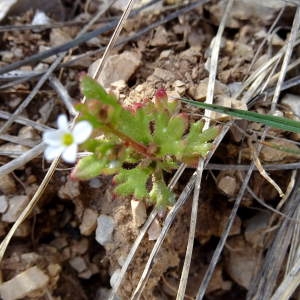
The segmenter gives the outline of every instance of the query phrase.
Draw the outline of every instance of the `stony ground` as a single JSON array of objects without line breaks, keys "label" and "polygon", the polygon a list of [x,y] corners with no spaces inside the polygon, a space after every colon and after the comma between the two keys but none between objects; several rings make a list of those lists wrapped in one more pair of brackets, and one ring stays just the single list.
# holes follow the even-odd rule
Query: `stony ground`
[{"label": "stony ground", "polygon": [[[132,211],[133,201],[120,199],[114,195],[111,177],[100,177],[88,182],[74,182],[69,178],[70,166],[61,163],[58,168],[34,211],[18,229],[7,250],[1,266],[1,277],[4,284],[0,289],[3,299],[18,299],[13,293],[18,281],[23,282],[25,275],[35,282],[31,290],[22,291],[22,299],[107,299],[109,291],[146,217],[152,208],[147,205]],[[101,83],[121,100],[128,103],[152,97],[157,88],[164,87],[170,96],[186,96],[200,101],[205,99],[208,80],[208,62],[211,42],[217,31],[223,12],[223,2],[212,1],[155,28],[135,39],[113,49],[107,65],[101,75]],[[248,165],[251,160],[250,134],[261,131],[260,125],[239,121],[238,126],[232,128],[213,157],[212,163],[225,165],[224,168],[211,167],[204,175],[198,214],[198,223],[186,299],[194,299],[200,283],[230,213],[233,201],[243,180],[243,173],[231,166],[237,164]],[[292,22],[293,8],[286,9],[278,25],[280,29],[259,56],[255,64],[251,66],[254,55],[279,10],[272,8],[258,8],[252,4],[246,5],[242,2],[234,7],[222,41],[215,92],[215,102],[245,108],[240,102],[231,98],[244,79],[259,66],[269,59],[270,51],[276,52],[284,43]],[[260,266],[262,253],[266,247],[266,234],[272,212],[256,202],[250,193],[246,193],[222,255],[206,293],[206,299],[244,299],[253,274]],[[2,21],[3,29],[0,34],[1,60],[0,67],[52,48],[73,39],[97,11],[102,1],[57,1],[56,6],[52,5],[46,12],[51,18],[49,27],[45,29],[26,30],[21,27],[32,23],[36,9],[35,4],[28,10],[21,8],[9,13]],[[186,249],[192,201],[188,201],[178,214],[159,253],[150,277],[141,299],[175,299]],[[53,80],[49,80],[21,115],[37,123],[31,126],[14,123],[5,134],[1,134],[0,161],[3,165],[39,143],[42,133],[39,124],[54,127],[57,115],[68,110],[54,88]],[[0,234],[3,238],[35,192],[45,175],[49,166],[40,156],[0,179]],[[81,72],[92,72],[93,64],[102,55],[98,53],[76,60],[80,55],[89,53],[106,45],[111,35],[111,30],[72,49],[65,58],[66,65],[55,72],[55,76],[66,89],[74,104],[80,101],[79,79]],[[119,292],[120,299],[129,299],[140,277],[163,221],[163,216],[159,216],[153,223],[148,234],[141,244]],[[128,20],[122,33],[120,39],[127,37],[180,9],[183,3],[176,1],[159,2]],[[0,110],[12,114],[36,84],[36,77],[5,86],[10,80],[2,78]],[[280,199],[277,192],[258,172],[253,172],[250,187],[254,194],[268,204],[275,207]],[[260,155],[261,163],[286,163],[297,161],[299,155],[278,151],[264,146]],[[114,221],[113,234],[110,241],[103,243],[97,234],[100,217]],[[30,73],[48,68],[56,56],[50,56],[35,63],[22,66],[20,70]],[[276,170],[268,172],[284,192],[287,188],[291,171]],[[90,29],[99,28],[108,24],[121,13],[120,9],[110,8]],[[284,140],[277,141],[279,137],[292,138],[277,130],[272,130],[270,140],[285,146],[299,148]],[[194,170],[187,168],[176,187],[176,193],[180,194]],[[183,110],[197,118],[201,112],[184,106]],[[269,101],[254,107],[259,112],[266,112]],[[225,124],[225,116],[214,115],[217,124]],[[50,26],[55,22],[74,22],[66,26]],[[19,29],[12,31],[7,25],[17,25]],[[298,99],[299,90],[289,91]],[[173,174],[166,174],[167,179]]]}]

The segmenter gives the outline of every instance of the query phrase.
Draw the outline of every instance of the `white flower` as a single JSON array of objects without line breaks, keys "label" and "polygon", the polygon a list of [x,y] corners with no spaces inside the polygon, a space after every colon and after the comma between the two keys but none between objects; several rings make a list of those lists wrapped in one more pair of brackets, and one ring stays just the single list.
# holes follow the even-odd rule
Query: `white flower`
[{"label": "white flower", "polygon": [[60,115],[57,121],[58,129],[54,130],[53,129],[45,131],[43,135],[43,140],[47,147],[44,152],[45,158],[49,161],[53,160],[61,154],[63,160],[68,163],[74,163],[76,160],[78,145],[82,143],[88,139],[92,132],[92,128],[91,124],[87,121],[80,121],[75,125],[73,130],[69,129],[68,123],[66,115]]}]

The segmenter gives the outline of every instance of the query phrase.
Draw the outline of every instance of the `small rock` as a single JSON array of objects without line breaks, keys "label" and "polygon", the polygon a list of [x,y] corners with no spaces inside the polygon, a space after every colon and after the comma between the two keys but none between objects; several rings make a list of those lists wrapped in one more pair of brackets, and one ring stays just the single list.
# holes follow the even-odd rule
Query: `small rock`
[{"label": "small rock", "polygon": [[21,128],[18,133],[18,137],[20,137],[24,139],[26,139],[37,140],[39,137],[36,132],[32,127],[29,126],[25,126]]},{"label": "small rock", "polygon": [[159,237],[161,230],[161,226],[158,220],[156,219],[154,219],[154,220],[150,226],[148,230],[148,239],[151,240],[157,240],[158,236]]},{"label": "small rock", "polygon": [[140,227],[145,221],[147,217],[145,203],[142,201],[131,200],[131,207],[133,219],[133,221],[136,227]]},{"label": "small rock", "polygon": [[51,24],[51,20],[45,13],[45,12],[38,9],[37,11],[36,11],[31,23],[33,25],[44,25]]},{"label": "small rock", "polygon": [[56,277],[61,272],[62,268],[59,264],[57,264],[51,263],[47,268],[48,272],[51,277]]},{"label": "small rock", "polygon": [[114,221],[112,217],[105,215],[100,215],[97,219],[96,239],[98,243],[102,245],[103,246],[108,243],[112,241],[112,235],[114,228]]},{"label": "small rock", "polygon": [[[200,81],[198,85],[190,87],[189,92],[190,96],[195,100],[201,101],[205,100],[207,94],[208,78],[204,79],[205,80]],[[215,81],[214,95],[220,95],[229,96],[229,88],[218,80]]]},{"label": "small rock", "polygon": [[153,74],[148,77],[149,82],[150,81],[154,81],[154,82],[163,80],[161,81],[167,82],[174,81],[176,78],[175,74],[172,72],[168,70],[157,67],[154,71]]},{"label": "small rock", "polygon": [[63,30],[60,28],[54,28],[51,30],[50,37],[50,42],[52,46],[57,46],[66,43],[66,42],[71,40],[73,38],[66,32],[68,31]]},{"label": "small rock", "polygon": [[88,279],[93,275],[92,271],[89,269],[88,269],[84,271],[79,273],[78,276],[79,278]]},{"label": "small rock", "polygon": [[[214,105],[215,104],[220,105],[226,107],[234,108],[236,109],[247,110],[247,105],[242,101],[237,100],[234,98],[229,97],[225,95],[219,95],[215,97]],[[215,112],[211,112],[210,118],[214,120],[225,121],[229,120],[231,117],[225,114]]]},{"label": "small rock", "polygon": [[112,286],[113,288],[115,284],[118,279],[119,275],[120,275],[121,269],[116,269],[111,276],[110,281],[111,288]]},{"label": "small rock", "polygon": [[69,259],[69,263],[72,267],[74,269],[79,273],[85,271],[87,269],[87,265],[85,261],[82,257],[78,256],[76,257],[75,257],[70,260]]},{"label": "small rock", "polygon": [[5,195],[1,195],[0,198],[0,213],[4,213],[8,207],[8,203],[7,198]]},{"label": "small rock", "polygon": [[287,94],[282,98],[281,103],[289,106],[293,113],[299,118],[300,118],[300,109],[299,105],[300,97],[299,95],[289,94]]},{"label": "small rock", "polygon": [[226,176],[221,177],[221,178],[218,183],[218,188],[224,193],[228,196],[234,196],[237,188],[237,184],[236,179],[235,177],[226,175]]},{"label": "small rock", "polygon": [[[33,70],[37,72],[40,71],[46,71],[44,70],[48,69],[49,65],[48,64],[51,61],[48,57],[47,63],[46,62],[44,63],[39,63],[35,66]],[[52,60],[52,62],[56,59],[52,56],[50,57]]]},{"label": "small rock", "polygon": [[123,266],[124,262],[125,264],[126,258],[126,257],[122,255],[118,257],[117,260],[119,265],[122,266]]},{"label": "small rock", "polygon": [[[108,58],[98,79],[96,80],[105,88],[109,88],[112,83],[119,80],[124,80],[126,83],[134,73],[141,63],[141,54],[137,52],[132,52],[126,51],[121,54],[117,55],[113,55]],[[88,73],[92,76],[96,70],[96,69],[99,64],[99,59],[90,66]]]},{"label": "small rock", "polygon": [[277,162],[289,159],[299,159],[300,155],[298,154],[300,150],[300,148],[295,144],[285,140],[270,139],[269,142],[272,143],[276,144],[276,146],[280,149],[281,146],[283,150],[285,148],[290,150],[290,152],[283,151],[272,148],[268,146],[263,146],[261,152],[261,159],[265,162]]},{"label": "small rock", "polygon": [[250,247],[243,239],[243,238],[239,236],[230,239],[227,243],[229,247],[226,248],[225,255],[225,270],[234,281],[241,286],[248,289],[250,285],[252,277],[255,271],[259,266],[258,262],[259,262],[258,256],[254,248]]},{"label": "small rock", "polygon": [[14,196],[8,199],[8,208],[6,212],[2,215],[2,221],[10,223],[15,222],[20,214],[23,210],[27,204],[29,200],[27,196],[23,195],[16,195],[18,196]]},{"label": "small rock", "polygon": [[103,184],[99,178],[94,178],[90,180],[89,183],[89,187],[95,189],[96,189],[100,188]]},{"label": "small rock", "polygon": [[80,182],[69,179],[68,179],[66,183],[59,189],[58,196],[63,199],[73,200],[80,195],[79,184],[79,183]]},{"label": "small rock", "polygon": [[244,233],[246,241],[250,243],[254,247],[263,247],[264,243],[264,239],[265,235],[262,233],[267,230],[269,222],[270,216],[270,214],[265,212],[259,212],[253,217],[245,221],[246,228]]},{"label": "small rock", "polygon": [[20,258],[23,265],[32,266],[36,264],[38,264],[38,262],[41,262],[42,256],[35,252],[28,252],[20,255]]},{"label": "small rock", "polygon": [[2,62],[5,62],[10,63],[12,60],[14,56],[14,53],[10,51],[1,51],[1,58]]},{"label": "small rock", "polygon": [[7,195],[10,194],[14,194],[16,191],[16,184],[13,178],[10,174],[5,174],[7,175],[1,175],[0,178],[0,190],[3,194]]},{"label": "small rock", "polygon": [[49,281],[49,277],[42,271],[38,267],[34,266],[19,274],[10,280],[5,282],[0,285],[0,294],[3,300],[8,300],[23,299],[33,292],[44,289],[47,285]]},{"label": "small rock", "polygon": [[69,245],[69,244],[66,237],[62,236],[59,237],[51,241],[50,245],[60,250],[61,250]]},{"label": "small rock", "polygon": [[97,37],[95,37],[91,39],[86,42],[86,45],[89,47],[100,47],[101,43],[101,40]]},{"label": "small rock", "polygon": [[181,96],[183,96],[185,93],[187,88],[185,83],[179,80],[176,80],[173,84],[174,87],[176,92]]},{"label": "small rock", "polygon": [[99,273],[99,269],[97,265],[92,263],[91,262],[88,266],[88,267],[89,268],[84,271],[79,273],[78,276],[79,277],[84,279],[88,279],[95,274]]},{"label": "small rock", "polygon": [[[45,0],[19,0],[17,1],[4,1],[6,2],[14,2],[14,5],[10,7],[9,12],[6,14],[11,15],[15,15],[19,16],[23,15],[26,11],[30,10],[35,11],[39,9],[40,10],[41,10],[51,17],[57,21],[63,21],[65,18],[65,14],[64,7],[61,1],[62,0],[51,0],[53,1]],[[4,2],[1,0],[0,2]]]},{"label": "small rock", "polygon": [[154,47],[164,46],[168,44],[168,33],[164,26],[158,26],[155,31],[155,33],[153,37],[150,41],[150,45]]},{"label": "small rock", "polygon": [[83,215],[81,225],[79,226],[80,232],[83,235],[88,236],[96,229],[98,213],[89,208],[87,208],[86,210],[85,208]]},{"label": "small rock", "polygon": [[[100,288],[97,290],[96,299],[97,300],[109,299],[109,298],[111,294],[111,290],[110,290],[106,288]],[[115,296],[114,295],[113,300],[119,300],[121,299],[117,296]]]},{"label": "small rock", "polygon": [[82,255],[86,253],[89,247],[89,242],[87,238],[83,238],[79,241],[76,241],[71,247],[73,256],[76,255]]},{"label": "small rock", "polygon": [[[35,71],[42,71],[48,68],[49,66],[46,64],[51,64],[55,61],[56,57],[55,55],[51,55],[44,59],[43,58],[43,63],[38,63],[34,68]],[[47,51],[52,48],[44,45],[39,45],[38,52],[40,53],[46,51]]]}]

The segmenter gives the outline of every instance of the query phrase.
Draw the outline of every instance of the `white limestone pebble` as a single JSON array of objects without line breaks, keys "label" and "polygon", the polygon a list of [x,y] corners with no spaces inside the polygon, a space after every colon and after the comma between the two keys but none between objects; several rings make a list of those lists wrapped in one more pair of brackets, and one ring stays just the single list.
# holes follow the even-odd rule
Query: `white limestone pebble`
[{"label": "white limestone pebble", "polygon": [[6,300],[10,300],[23,299],[28,296],[32,293],[45,288],[49,281],[49,277],[41,270],[37,266],[33,266],[9,280],[5,282],[0,285],[0,291],[1,299]]},{"label": "white limestone pebble", "polygon": [[103,246],[108,243],[112,241],[112,236],[114,228],[114,221],[112,217],[105,215],[100,215],[97,219],[96,237],[96,241]]}]

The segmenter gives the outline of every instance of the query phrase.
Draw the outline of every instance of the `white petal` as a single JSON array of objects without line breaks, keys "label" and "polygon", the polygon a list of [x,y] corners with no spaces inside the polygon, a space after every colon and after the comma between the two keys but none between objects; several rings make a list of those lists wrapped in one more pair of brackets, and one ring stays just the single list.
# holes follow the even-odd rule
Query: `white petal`
[{"label": "white petal", "polygon": [[57,122],[58,128],[65,131],[69,131],[68,122],[66,115],[62,114],[58,116]]},{"label": "white petal", "polygon": [[45,155],[46,160],[51,161],[53,160],[61,154],[64,149],[64,147],[60,146],[62,147],[54,147],[50,146],[46,148],[44,152],[44,157]]},{"label": "white petal", "polygon": [[70,163],[74,163],[76,161],[77,149],[77,144],[74,143],[66,148],[65,149],[62,154],[62,158],[65,162]]},{"label": "white petal", "polygon": [[88,139],[92,132],[92,125],[87,121],[80,121],[80,122],[76,124],[73,130],[73,136],[76,143],[79,144],[83,143],[84,141]]},{"label": "white petal", "polygon": [[64,133],[59,130],[48,130],[44,132],[43,137],[43,141],[47,144],[51,146],[61,146],[62,144],[62,134]]}]

